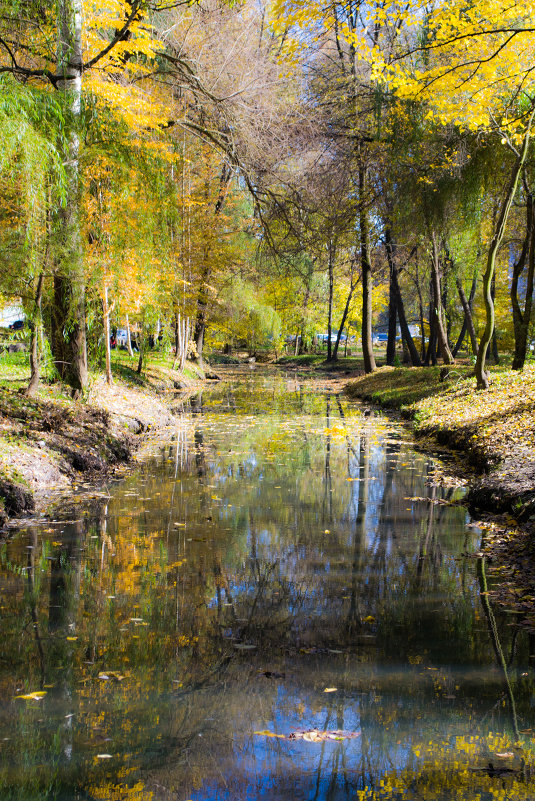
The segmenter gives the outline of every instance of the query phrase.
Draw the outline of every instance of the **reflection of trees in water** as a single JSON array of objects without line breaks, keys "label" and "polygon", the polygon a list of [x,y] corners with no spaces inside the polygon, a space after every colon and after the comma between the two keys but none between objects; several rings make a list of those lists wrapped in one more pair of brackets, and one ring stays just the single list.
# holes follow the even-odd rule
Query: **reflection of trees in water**
[{"label": "reflection of trees in water", "polygon": [[[267,433],[238,427],[227,433],[205,428],[199,403],[194,435],[187,441],[177,436],[175,450],[123,485],[109,503],[96,503],[83,522],[64,524],[61,541],[44,563],[51,581],[37,581],[40,543],[19,558],[29,569],[25,580],[30,628],[17,634],[28,650],[30,669],[56,683],[42,708],[58,719],[62,782],[83,783],[98,775],[96,767],[79,768],[89,748],[113,752],[116,772],[122,764],[144,779],[157,798],[188,791],[202,782],[232,789],[238,799],[254,781],[254,769],[274,771],[269,792],[258,784],[258,797],[350,798],[400,759],[395,740],[424,735],[426,725],[416,719],[423,706],[445,724],[458,713],[422,672],[426,665],[459,659],[469,664],[488,663],[489,633],[478,629],[474,609],[474,576],[451,559],[466,544],[456,541],[463,528],[463,510],[435,504],[441,492],[427,486],[424,465],[394,438],[379,448],[374,419],[362,419],[357,427],[339,399],[326,396],[318,407],[329,430],[341,420],[352,432],[321,434],[301,418],[285,439],[275,425]],[[284,726],[361,729],[361,741],[306,746],[271,740],[262,752],[252,732],[282,721]],[[501,641],[518,665],[526,661],[529,648],[526,635],[519,635],[515,652],[510,630],[505,627]],[[473,720],[485,705],[467,689],[463,712]],[[259,454],[267,441],[274,457],[270,465],[248,457]],[[104,671],[121,671],[125,678],[98,679]],[[226,394],[227,408],[238,408],[242,401]],[[323,689],[335,682],[338,692],[324,697]],[[293,401],[303,407],[309,402],[299,391]],[[21,646],[13,637],[6,646],[14,652]],[[17,743],[24,743],[22,712]],[[422,659],[422,666],[406,667],[409,659]],[[518,706],[529,710],[528,692]],[[403,461],[419,469],[405,471]]]}]

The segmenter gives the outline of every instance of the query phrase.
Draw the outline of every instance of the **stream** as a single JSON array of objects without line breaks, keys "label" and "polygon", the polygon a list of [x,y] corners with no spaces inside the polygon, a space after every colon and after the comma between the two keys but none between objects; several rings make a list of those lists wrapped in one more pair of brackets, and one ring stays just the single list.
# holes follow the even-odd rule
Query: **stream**
[{"label": "stream", "polygon": [[207,390],[177,410],[178,426],[153,439],[140,466],[88,497],[72,498],[50,519],[25,524],[0,550],[0,799],[175,801],[302,801],[535,799],[535,642],[532,634],[515,625],[515,616],[490,604],[485,560],[478,557],[482,533],[459,502],[462,491],[441,486],[436,477],[441,464],[416,450],[404,424],[292,376],[249,370],[238,379]]}]

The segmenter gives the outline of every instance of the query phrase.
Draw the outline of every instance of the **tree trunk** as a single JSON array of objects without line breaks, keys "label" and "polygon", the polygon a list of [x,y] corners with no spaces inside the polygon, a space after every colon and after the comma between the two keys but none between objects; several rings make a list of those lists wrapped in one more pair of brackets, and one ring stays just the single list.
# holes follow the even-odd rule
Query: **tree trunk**
[{"label": "tree trunk", "polygon": [[53,342],[55,364],[61,378],[67,382],[72,389],[74,396],[79,396],[87,385],[87,363],[85,309],[85,280],[79,216],[80,210],[79,170],[79,130],[81,107],[81,76],[82,56],[81,33],[82,7],[81,0],[58,0],[58,42],[57,49],[58,71],[62,76],[57,86],[63,96],[65,128],[60,139],[65,172],[64,197],[54,217],[55,240],[54,317],[55,336]]},{"label": "tree trunk", "polygon": [[[353,295],[356,285],[351,281],[350,289],[347,297],[341,321],[333,351],[333,360],[337,360],[338,356],[338,351],[341,338],[347,317]],[[347,351],[347,335],[346,337],[346,353]]]},{"label": "tree trunk", "polygon": [[430,363],[434,366],[437,362],[436,350],[437,342],[436,317],[436,310],[433,298],[433,286],[431,282],[431,300],[429,310],[429,326],[430,332],[427,350],[426,353],[424,363],[428,367]]},{"label": "tree trunk", "polygon": [[[388,319],[388,335],[386,351],[386,364],[390,366],[394,365],[396,353],[397,319],[397,303],[395,286],[392,266],[389,258],[389,296]],[[388,248],[387,253],[388,256]]]},{"label": "tree trunk", "polygon": [[535,103],[531,111],[524,136],[522,148],[515,162],[507,190],[502,202],[498,219],[487,257],[487,264],[483,280],[483,287],[486,317],[485,328],[479,346],[475,369],[478,389],[487,389],[489,385],[489,378],[485,368],[488,347],[491,341],[494,329],[494,306],[491,293],[492,279],[494,275],[496,257],[504,235],[505,228],[518,183],[519,177],[526,159],[529,147],[531,128],[535,111]]},{"label": "tree trunk", "polygon": [[31,374],[29,383],[24,393],[27,397],[34,395],[38,388],[40,379],[40,371],[38,347],[39,331],[41,324],[41,311],[42,291],[44,276],[42,270],[38,278],[37,286],[34,301],[34,308],[33,313],[29,321],[30,333],[30,364]]},{"label": "tree trunk", "polygon": [[109,386],[113,383],[112,377],[111,366],[110,332],[110,316],[111,310],[108,303],[108,288],[104,284],[103,309],[104,328],[105,346],[106,374],[106,381]]},{"label": "tree trunk", "polygon": [[451,353],[455,358],[461,348],[467,332],[469,333],[470,340],[472,348],[472,352],[477,356],[477,341],[472,314],[472,307],[477,285],[477,272],[475,272],[473,278],[469,298],[467,299],[461,282],[458,276],[456,278],[456,284],[463,309],[463,323],[456,343]]},{"label": "tree trunk", "polygon": [[133,358],[133,351],[131,341],[131,331],[129,321],[129,316],[130,315],[126,314],[126,320],[127,342],[127,349],[130,357]]},{"label": "tree trunk", "polygon": [[175,311],[174,322],[174,349],[175,351],[173,365],[173,370],[180,356],[180,347],[179,324],[179,313]]},{"label": "tree trunk", "polygon": [[327,361],[331,361],[333,359],[331,338],[332,334],[332,317],[333,305],[334,283],[334,258],[332,241],[329,241],[328,250],[328,275],[329,285],[328,308],[328,330],[327,353]]},{"label": "tree trunk", "polygon": [[[396,246],[392,239],[390,228],[385,229],[385,244],[389,266],[390,280],[390,291],[393,291],[396,304],[397,315],[399,319],[402,337],[408,351],[410,361],[413,366],[421,366],[421,361],[406,319],[405,311],[398,278],[398,270],[396,260]],[[389,340],[390,338],[390,329],[389,331]]]},{"label": "tree trunk", "polygon": [[433,230],[431,235],[432,245],[432,272],[433,292],[435,307],[435,324],[437,337],[440,353],[444,363],[448,365],[453,364],[454,360],[449,347],[443,321],[443,312],[440,277],[440,260],[439,249],[436,234]]},{"label": "tree trunk", "polygon": [[[491,343],[491,349],[492,359],[495,365],[498,365],[500,361],[498,347],[497,337],[496,326],[494,326]],[[491,293],[493,305],[495,306],[495,297],[496,293],[495,280],[495,273],[492,278],[491,287]]]},{"label": "tree trunk", "polygon": [[360,253],[362,284],[362,344],[364,368],[366,374],[376,371],[376,365],[373,351],[372,332],[372,269],[369,257],[369,227],[367,210],[365,204],[366,178],[366,170],[363,164],[359,164],[358,174],[359,184],[359,218],[360,240]]},{"label": "tree trunk", "polygon": [[463,341],[466,331],[468,331],[473,354],[477,356],[477,339],[472,315],[471,306],[475,293],[477,282],[477,273],[474,273],[469,299],[467,299],[460,279],[457,275],[456,283],[460,299],[464,314],[463,326],[457,342],[455,346],[453,355],[456,355]]},{"label": "tree trunk", "polygon": [[[207,319],[207,315],[208,295],[209,289],[208,285],[211,277],[211,269],[208,265],[208,259],[206,258],[204,267],[201,274],[201,279],[197,296],[197,311],[194,328],[194,338],[197,354],[196,358],[201,368],[203,365],[203,351]],[[217,217],[220,213],[226,200],[228,187],[232,176],[232,168],[224,162],[221,173],[219,191],[217,199],[214,208],[214,216]]]},{"label": "tree trunk", "polygon": [[142,322],[140,333],[139,342],[139,354],[138,363],[136,371],[138,375],[142,375],[141,374],[143,367],[144,354],[145,344],[145,329],[144,322]]},{"label": "tree trunk", "polygon": [[[526,221],[526,235],[520,258],[514,266],[510,293],[513,312],[515,347],[512,369],[523,370],[527,352],[527,340],[531,316],[534,281],[535,253],[535,206],[532,195],[530,192],[527,198]],[[524,270],[527,262],[528,266],[524,312],[522,312],[518,295],[518,284],[520,276]]]}]

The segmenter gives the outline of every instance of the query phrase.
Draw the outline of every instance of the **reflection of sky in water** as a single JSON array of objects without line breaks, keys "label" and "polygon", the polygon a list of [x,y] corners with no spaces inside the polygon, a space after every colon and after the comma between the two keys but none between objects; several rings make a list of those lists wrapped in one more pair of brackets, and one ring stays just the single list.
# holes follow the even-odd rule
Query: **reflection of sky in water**
[{"label": "reflection of sky in water", "polygon": [[[447,489],[431,486],[431,460],[412,450],[399,426],[380,417],[362,418],[359,407],[332,396],[281,392],[275,380],[268,384],[249,379],[245,392],[224,386],[197,403],[170,444],[156,442],[139,472],[110,488],[110,497],[65,513],[76,522],[32,529],[4,546],[0,571],[2,606],[0,633],[10,658],[0,661],[0,738],[8,737],[0,779],[0,797],[32,798],[24,782],[46,795],[50,786],[59,799],[123,799],[139,783],[135,801],[242,799],[353,801],[365,786],[379,787],[393,770],[410,772],[425,764],[425,746],[439,744],[444,771],[453,761],[459,737],[487,738],[489,731],[511,732],[510,713],[486,617],[481,607],[476,562],[460,555],[478,549],[478,532],[466,528],[467,516]],[[535,645],[504,616],[496,618],[502,646],[509,662],[523,727],[533,723],[533,674],[529,656]],[[359,732],[359,738],[319,743],[273,738],[253,733],[266,730],[288,736],[292,731],[314,729]],[[35,690],[41,681],[50,686],[43,701],[13,701],[17,688]],[[420,791],[409,781],[401,798],[420,800]],[[479,741],[469,759],[484,765],[485,749]],[[479,774],[472,774],[468,799],[480,793]],[[41,679],[35,620],[41,640],[45,679]],[[434,801],[457,796],[436,790]]]}]

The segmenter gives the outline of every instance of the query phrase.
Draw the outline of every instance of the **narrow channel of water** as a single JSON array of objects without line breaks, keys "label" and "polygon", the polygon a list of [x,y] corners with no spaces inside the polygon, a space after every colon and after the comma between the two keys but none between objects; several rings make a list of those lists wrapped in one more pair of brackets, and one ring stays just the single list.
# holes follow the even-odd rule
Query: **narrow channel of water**
[{"label": "narrow channel of water", "polygon": [[0,799],[195,800],[338,801],[342,799],[534,799],[532,727],[535,721],[532,635],[514,626],[515,617],[497,613],[488,602],[485,564],[476,558],[481,536],[452,492],[433,484],[434,461],[415,451],[403,426],[329,392],[312,392],[293,379],[251,375],[196,397],[166,442],[155,442],[142,467],[91,502],[72,502],[55,521],[26,527],[0,549]]}]

